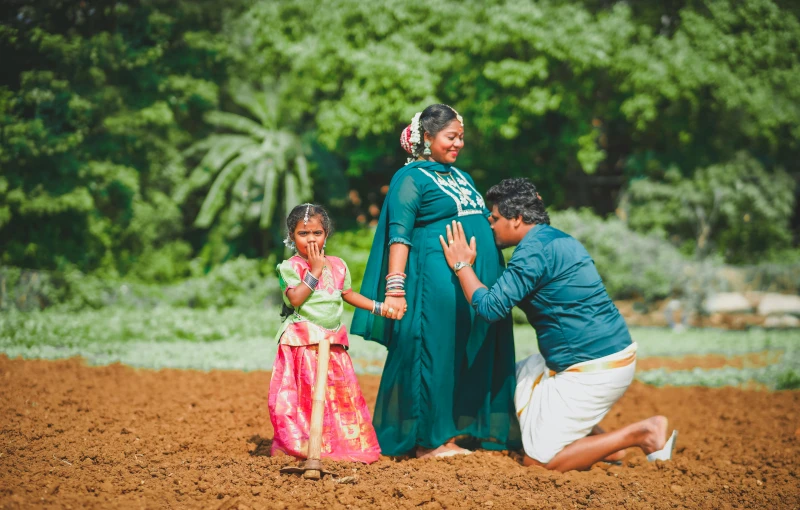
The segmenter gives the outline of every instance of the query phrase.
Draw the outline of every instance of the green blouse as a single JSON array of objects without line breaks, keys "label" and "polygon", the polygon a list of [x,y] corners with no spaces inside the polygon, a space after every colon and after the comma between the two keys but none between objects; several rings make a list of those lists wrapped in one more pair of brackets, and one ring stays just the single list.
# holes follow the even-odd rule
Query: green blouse
[{"label": "green blouse", "polygon": [[[277,335],[280,342],[295,345],[306,345],[318,343],[320,335],[327,336],[326,330],[332,334],[341,329],[341,335],[335,335],[333,342],[347,345],[346,331],[341,322],[343,311],[343,295],[352,291],[350,272],[345,262],[338,257],[326,256],[327,261],[320,277],[318,286],[300,306],[284,322]],[[310,269],[308,261],[296,255],[280,263],[277,268],[284,303],[291,308],[287,291],[302,285],[303,278]]]}]

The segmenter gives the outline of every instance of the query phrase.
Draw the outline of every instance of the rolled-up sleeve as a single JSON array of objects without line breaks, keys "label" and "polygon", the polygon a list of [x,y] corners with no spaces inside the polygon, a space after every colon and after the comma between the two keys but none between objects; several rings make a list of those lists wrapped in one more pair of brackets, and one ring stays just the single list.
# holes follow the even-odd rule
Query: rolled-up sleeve
[{"label": "rolled-up sleeve", "polygon": [[546,268],[544,264],[545,260],[540,250],[536,251],[518,248],[514,253],[507,268],[491,288],[479,288],[473,294],[471,303],[477,314],[489,322],[495,322],[507,316],[512,308],[532,293]]}]

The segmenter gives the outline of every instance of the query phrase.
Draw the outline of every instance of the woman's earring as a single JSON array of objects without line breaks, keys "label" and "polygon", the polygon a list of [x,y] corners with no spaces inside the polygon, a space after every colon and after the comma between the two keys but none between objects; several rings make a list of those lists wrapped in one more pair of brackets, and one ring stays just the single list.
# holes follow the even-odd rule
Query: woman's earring
[{"label": "woman's earring", "polygon": [[424,146],[423,155],[428,156],[430,156],[432,153],[430,147],[431,147],[431,143],[429,141],[425,141],[424,144]]}]

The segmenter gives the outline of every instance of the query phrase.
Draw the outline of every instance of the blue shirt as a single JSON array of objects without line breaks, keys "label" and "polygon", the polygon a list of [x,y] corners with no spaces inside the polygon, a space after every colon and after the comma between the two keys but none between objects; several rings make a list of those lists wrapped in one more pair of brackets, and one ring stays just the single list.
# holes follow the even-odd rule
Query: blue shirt
[{"label": "blue shirt", "polygon": [[505,271],[490,289],[480,288],[473,293],[472,305],[480,316],[489,321],[496,321],[509,314],[513,306],[517,306],[524,311],[529,322],[536,330],[540,352],[551,371],[560,372],[579,362],[589,361],[621,351],[631,344],[631,338],[624,320],[608,295],[592,259],[581,243],[564,232],[545,224],[534,227],[526,234],[515,250]]}]

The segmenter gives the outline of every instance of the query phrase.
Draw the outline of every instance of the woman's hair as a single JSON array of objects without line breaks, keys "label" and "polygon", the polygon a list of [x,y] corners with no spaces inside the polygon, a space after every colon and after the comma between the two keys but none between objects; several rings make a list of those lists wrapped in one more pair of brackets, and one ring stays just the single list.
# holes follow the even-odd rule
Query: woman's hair
[{"label": "woman's hair", "polygon": [[487,200],[498,206],[498,211],[503,217],[508,219],[515,218],[521,215],[524,223],[529,224],[550,224],[550,219],[543,202],[539,196],[535,185],[526,178],[511,178],[502,181],[489,189],[486,195]]},{"label": "woman's hair", "polygon": [[424,133],[428,133],[433,138],[453,121],[457,119],[457,112],[449,106],[444,104],[431,104],[422,111],[419,124],[420,128],[419,137],[420,143],[416,144],[415,149],[411,156],[416,157],[421,155],[424,148]]},{"label": "woman's hair", "polygon": [[326,210],[320,205],[306,203],[294,207],[286,218],[287,238],[291,240],[298,223],[306,219],[306,214],[308,219],[319,216],[327,238],[331,236],[333,232],[332,222]]}]

